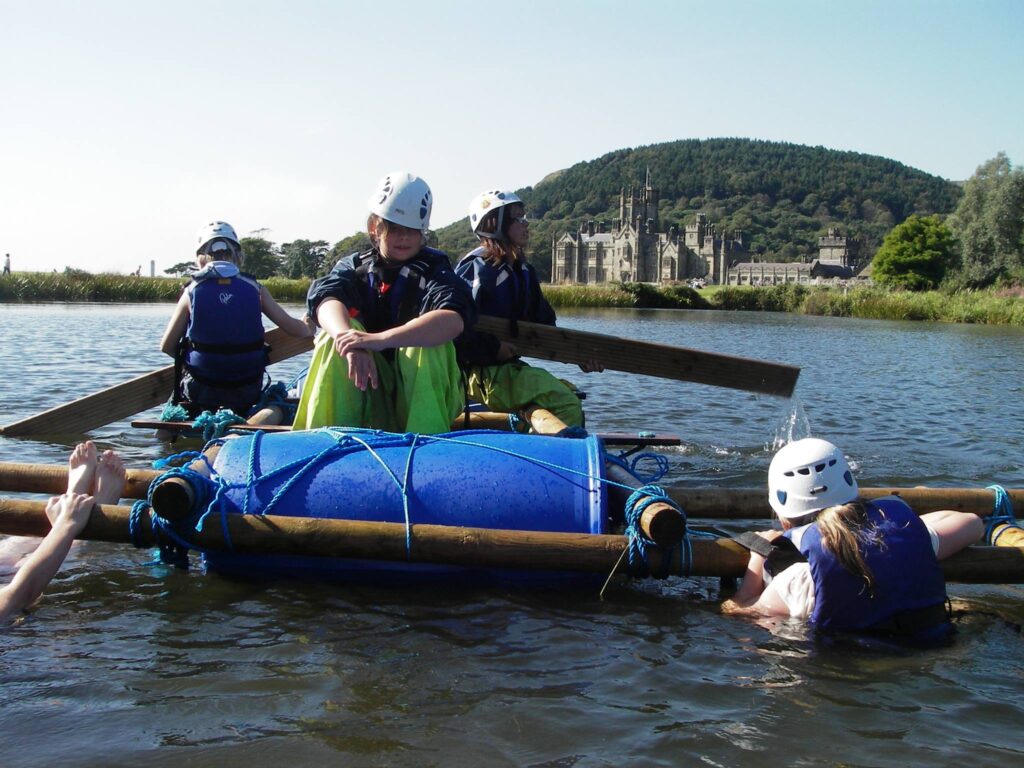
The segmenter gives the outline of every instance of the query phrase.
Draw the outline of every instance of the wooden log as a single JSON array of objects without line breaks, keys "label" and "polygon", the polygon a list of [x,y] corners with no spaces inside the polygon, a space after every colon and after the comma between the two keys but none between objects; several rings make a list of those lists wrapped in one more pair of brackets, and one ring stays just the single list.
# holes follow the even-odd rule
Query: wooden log
[{"label": "wooden log", "polygon": [[[79,434],[159,405],[170,397],[174,382],[174,365],[169,365],[5,426],[0,426],[0,433],[9,436],[25,436],[43,434]],[[272,364],[312,349],[312,339],[292,337],[280,329],[274,329],[266,333],[266,342],[271,345],[270,360]]]},{"label": "wooden log", "polygon": [[[232,551],[242,554],[271,554],[419,562],[527,570],[560,570],[609,574],[616,566],[629,542],[624,536],[516,531],[430,525],[413,525],[411,557],[406,556],[406,528],[404,524],[231,514],[226,521]],[[943,571],[949,581],[976,583],[1024,583],[1024,547],[971,547],[942,562]],[[680,548],[672,548],[670,574],[736,578],[744,573],[749,553],[730,539],[691,540],[692,559],[688,573],[683,573]],[[0,499],[0,532],[16,535],[43,536],[50,530],[43,502]],[[97,505],[79,539],[131,544],[129,529],[130,506]],[[194,544],[210,551],[228,551],[223,525],[208,525],[191,539]],[[141,517],[138,535],[144,547],[158,544],[147,515]],[[664,564],[662,550],[651,550],[651,569],[657,573]]]},{"label": "wooden log", "polygon": [[[674,506],[663,502],[657,502],[648,505],[641,514],[640,527],[647,537],[661,546],[672,546],[678,542],[686,532],[686,520]],[[627,501],[634,491],[641,487],[641,483],[627,471],[617,464],[609,461],[606,465],[606,475],[614,484],[608,486],[609,506],[614,510],[613,519],[624,522],[624,512]]]},{"label": "wooden log", "polygon": [[[669,496],[682,506],[688,517],[710,519],[771,519],[773,513],[768,503],[767,488],[731,488],[674,486],[666,488]],[[983,517],[992,513],[994,506],[995,492],[984,488],[932,488],[860,487],[859,492],[862,497],[869,500],[888,495],[898,495],[919,514],[946,509],[973,513]],[[1024,509],[1024,489],[1005,489],[1016,509]]]},{"label": "wooden log", "polygon": [[[67,490],[68,478],[68,465],[58,465],[7,463],[0,462],[0,491],[31,493],[60,494]],[[122,498],[145,498],[150,484],[162,472],[151,470],[127,469],[126,474],[126,484]]]},{"label": "wooden log", "polygon": [[788,397],[792,395],[800,371],[798,367],[625,338],[519,321],[513,326],[509,320],[481,315],[475,327],[514,344],[518,352],[529,357],[579,364],[597,359],[608,369]]}]

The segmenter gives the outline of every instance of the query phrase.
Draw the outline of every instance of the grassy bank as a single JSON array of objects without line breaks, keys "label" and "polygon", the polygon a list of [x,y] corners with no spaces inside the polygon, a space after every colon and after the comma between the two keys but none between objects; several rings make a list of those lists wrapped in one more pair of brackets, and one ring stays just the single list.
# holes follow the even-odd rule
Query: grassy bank
[{"label": "grassy bank", "polygon": [[[699,292],[681,284],[661,286],[633,283],[592,286],[546,286],[545,295],[555,308],[611,307],[708,309],[784,312],[842,317],[1008,325],[1024,327],[1024,291],[1001,290],[914,293],[865,287],[851,289],[786,285],[762,287],[712,286]],[[0,302],[125,302],[176,301],[186,281],[182,278],[153,278],[103,274],[99,275],[73,271],[62,273],[39,273],[19,272],[0,278]],[[270,278],[262,282],[278,301],[303,303],[309,284],[307,279]]]},{"label": "grassy bank", "polygon": [[[156,277],[152,278],[109,274],[94,274],[72,270],[65,272],[17,272],[0,278],[0,302],[119,302],[123,303],[146,302],[176,302],[187,282],[187,278]],[[304,303],[310,280],[294,280],[282,278],[272,278],[262,282],[278,301]]]}]

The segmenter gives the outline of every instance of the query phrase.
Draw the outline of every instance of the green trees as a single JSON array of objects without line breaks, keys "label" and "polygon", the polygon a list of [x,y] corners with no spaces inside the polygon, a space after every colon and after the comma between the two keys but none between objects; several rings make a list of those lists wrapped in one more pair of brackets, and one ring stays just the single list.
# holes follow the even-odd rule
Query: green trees
[{"label": "green trees", "polygon": [[329,250],[328,242],[322,240],[314,241],[302,239],[281,245],[281,249],[284,265],[284,276],[294,279],[305,277],[316,278],[323,272]]},{"label": "green trees", "polygon": [[1024,169],[1013,168],[1005,153],[999,153],[996,157],[982,164],[965,184],[963,196],[948,224],[961,247],[962,279],[965,284],[978,287],[988,285],[1001,278],[1024,280]]},{"label": "green trees", "polygon": [[261,237],[246,237],[241,239],[240,244],[244,253],[243,270],[259,279],[264,279],[278,274],[281,267],[281,257],[276,251],[273,243]]},{"label": "green trees", "polygon": [[880,284],[910,290],[926,290],[934,288],[941,282],[948,268],[955,263],[954,243],[949,228],[936,216],[920,217],[912,215],[901,224],[893,228],[885,238],[873,261],[872,278]]}]

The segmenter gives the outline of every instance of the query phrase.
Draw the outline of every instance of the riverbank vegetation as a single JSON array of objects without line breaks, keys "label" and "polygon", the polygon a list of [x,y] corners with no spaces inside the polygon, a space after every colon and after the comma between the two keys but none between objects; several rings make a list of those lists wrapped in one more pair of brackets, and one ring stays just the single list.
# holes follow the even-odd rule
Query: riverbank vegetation
[{"label": "riverbank vegetation", "polygon": [[[824,316],[1024,326],[1024,289],[1007,286],[982,290],[961,289],[914,292],[876,287],[806,286],[792,284],[760,287],[740,286],[713,286],[697,291],[684,284],[655,285],[636,283],[614,283],[597,286],[545,286],[545,295],[555,308],[598,308],[602,307],[694,309],[783,312]],[[0,278],[0,302],[176,302],[186,281],[180,278],[153,278],[89,273],[73,270],[63,273],[18,273]],[[279,302],[304,303],[310,280],[275,277],[261,281]]]}]

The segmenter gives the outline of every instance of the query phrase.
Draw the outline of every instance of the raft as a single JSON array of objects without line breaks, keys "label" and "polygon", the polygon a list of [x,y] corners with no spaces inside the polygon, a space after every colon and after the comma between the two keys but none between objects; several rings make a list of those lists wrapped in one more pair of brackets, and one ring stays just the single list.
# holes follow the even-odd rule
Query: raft
[{"label": "raft", "polygon": [[[481,430],[468,430],[431,436],[389,433],[371,430],[331,428],[311,431],[250,434],[220,442],[208,478],[192,472],[186,478],[192,489],[190,509],[172,509],[172,518],[200,518],[200,525],[217,525],[217,518],[233,515],[264,515],[401,524],[409,531],[408,546],[413,547],[411,533],[418,524],[501,530],[601,534],[609,531],[609,500],[603,443],[594,436],[572,439]],[[404,563],[334,558],[204,552],[206,570],[249,578],[273,575],[335,577],[350,581],[421,583],[425,580],[559,582],[581,578],[580,574],[471,568],[410,561]],[[154,510],[159,506],[160,491],[154,491]]]}]

